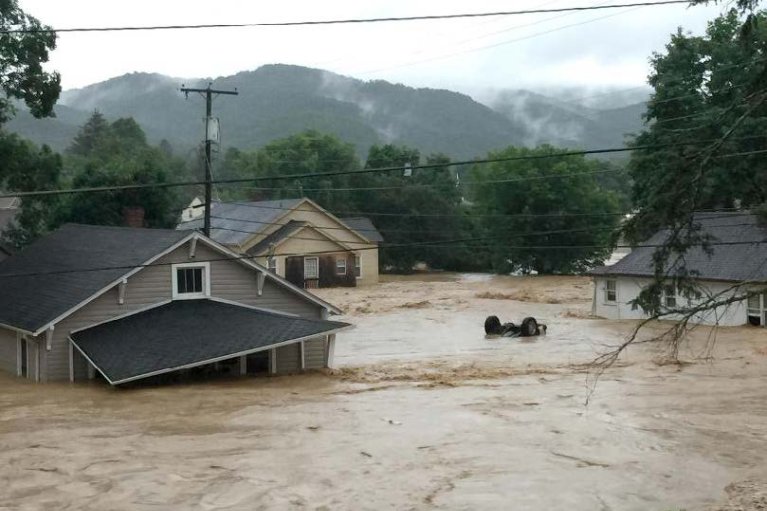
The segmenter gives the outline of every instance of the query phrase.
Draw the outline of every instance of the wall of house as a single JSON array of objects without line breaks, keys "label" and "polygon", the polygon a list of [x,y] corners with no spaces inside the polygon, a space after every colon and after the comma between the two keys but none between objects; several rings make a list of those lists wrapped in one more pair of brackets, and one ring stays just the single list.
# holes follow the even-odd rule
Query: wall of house
[{"label": "wall of house", "polygon": [[[630,302],[636,298],[644,287],[648,286],[652,281],[648,278],[616,277],[616,301],[613,305],[606,301],[606,277],[595,277],[594,282],[596,293],[594,297],[593,310],[596,315],[609,319],[642,319],[648,317],[640,308],[633,309]],[[695,317],[695,323],[724,326],[739,326],[747,323],[747,305],[745,301],[741,301],[725,306],[719,307],[711,311],[704,312]],[[733,296],[733,292],[729,291],[730,283],[707,281],[702,284],[708,292],[713,294],[724,293],[722,297]],[[681,296],[677,296],[677,303],[682,306],[687,304],[687,299]],[[679,318],[670,315],[667,319],[672,320]],[[694,301],[689,303],[694,305]]]},{"label": "wall of house", "polygon": [[17,332],[0,327],[0,370],[13,374],[17,374]]},{"label": "wall of house", "polygon": [[[116,286],[56,325],[51,351],[42,353],[43,373],[50,380],[64,380],[69,378],[69,346],[68,335],[72,331],[171,299],[172,264],[206,260],[221,259],[224,255],[198,242],[195,259],[190,259],[188,243],[157,261],[161,265],[146,267],[128,279],[124,305],[118,304],[118,287]],[[211,296],[245,304],[315,319],[322,318],[322,308],[305,300],[267,278],[264,284],[262,296],[257,295],[257,272],[236,261],[211,261]],[[80,380],[86,373],[82,357],[77,354],[75,358],[75,377]]]},{"label": "wall of house", "polygon": [[[323,232],[352,248],[361,249],[357,252],[361,258],[362,277],[357,280],[358,285],[377,284],[379,275],[377,243],[366,244],[350,229],[321,210],[307,203],[303,203],[297,211],[291,211],[281,218],[277,219],[274,223],[279,224],[270,226],[257,236],[248,241],[242,248],[243,253],[291,220],[307,222],[316,228],[330,227]],[[314,245],[310,242],[299,249],[291,249],[286,245],[280,245],[277,252],[290,253],[306,253],[324,251],[319,245]],[[280,275],[284,276],[284,258],[278,262],[278,269],[282,271]],[[298,236],[304,238],[307,230],[303,230]],[[264,265],[267,258],[261,258],[259,262]]]}]

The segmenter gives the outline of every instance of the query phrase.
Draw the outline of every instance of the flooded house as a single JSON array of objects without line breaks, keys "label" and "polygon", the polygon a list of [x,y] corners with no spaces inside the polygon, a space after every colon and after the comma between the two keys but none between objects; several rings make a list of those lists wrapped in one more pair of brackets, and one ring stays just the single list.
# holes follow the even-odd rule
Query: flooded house
[{"label": "flooded house", "polygon": [[115,385],[166,375],[206,370],[246,375],[256,373],[279,374],[331,366],[336,333],[350,325],[327,319],[340,310],[264,267],[195,231],[96,226],[68,224],[42,238],[0,264],[0,369],[34,381],[85,380],[97,377]]},{"label": "flooded house", "polygon": [[[274,273],[303,288],[350,287],[377,283],[379,278],[378,245],[384,239],[370,220],[364,217],[338,218],[308,198],[250,202],[213,202],[211,209],[211,238],[237,252],[251,256]],[[183,213],[179,229],[201,229],[203,224],[203,209],[196,198]]]},{"label": "flooded house", "polygon": [[[700,313],[692,318],[693,323],[733,326],[749,324],[764,326],[767,322],[767,293],[759,292],[767,287],[767,228],[761,226],[756,215],[745,212],[717,213],[695,213],[694,221],[700,228],[699,234],[710,239],[710,254],[701,246],[693,246],[684,255],[686,270],[694,274],[700,289],[700,298],[682,296],[671,277],[661,294],[661,305],[670,310],[694,305],[707,296],[718,295],[720,300],[744,295],[741,300]],[[653,256],[658,246],[665,242],[669,234],[668,230],[661,230],[615,263],[590,270],[594,285],[592,314],[609,319],[641,319],[647,317],[641,309],[633,307],[632,303],[643,289],[653,281]],[[665,274],[673,276],[675,268],[669,267]]]}]

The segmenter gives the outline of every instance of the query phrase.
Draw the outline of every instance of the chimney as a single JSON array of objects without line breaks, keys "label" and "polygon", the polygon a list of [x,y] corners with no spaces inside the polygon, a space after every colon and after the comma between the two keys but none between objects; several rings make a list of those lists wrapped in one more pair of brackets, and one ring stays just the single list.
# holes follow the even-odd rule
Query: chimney
[{"label": "chimney", "polygon": [[143,207],[139,206],[135,206],[133,207],[125,207],[122,209],[123,219],[124,225],[128,227],[133,227],[140,228],[144,227],[144,221],[145,211]]}]

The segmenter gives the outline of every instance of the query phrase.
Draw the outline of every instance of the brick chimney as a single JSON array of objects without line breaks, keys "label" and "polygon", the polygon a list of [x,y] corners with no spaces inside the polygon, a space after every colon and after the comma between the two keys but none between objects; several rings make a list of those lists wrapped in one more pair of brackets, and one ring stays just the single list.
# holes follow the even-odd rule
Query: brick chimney
[{"label": "brick chimney", "polygon": [[143,207],[139,206],[132,207],[124,207],[122,210],[124,225],[128,227],[135,227],[140,228],[144,227],[144,221],[145,211]]}]

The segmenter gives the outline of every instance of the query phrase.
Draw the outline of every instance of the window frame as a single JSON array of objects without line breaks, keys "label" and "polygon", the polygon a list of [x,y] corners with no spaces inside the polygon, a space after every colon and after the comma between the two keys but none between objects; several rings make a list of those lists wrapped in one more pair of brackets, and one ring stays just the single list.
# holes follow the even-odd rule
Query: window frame
[{"label": "window frame", "polygon": [[354,254],[355,259],[354,262],[354,273],[356,278],[362,278],[361,256],[360,254]]},{"label": "window frame", "polygon": [[336,271],[336,276],[347,276],[347,261],[345,256],[337,256],[335,261]]},{"label": "window frame", "polygon": [[[319,261],[319,257],[315,256],[305,256],[303,262],[303,274],[304,280],[310,280],[319,279],[320,270]],[[312,276],[307,275],[307,260],[313,260],[316,264],[316,275]]]},{"label": "window frame", "polygon": [[[676,309],[678,306],[678,291],[677,287],[675,283],[667,284],[664,283],[662,288],[661,297],[662,304],[664,308],[669,309]],[[669,305],[669,300],[673,300],[673,305]],[[673,290],[673,294],[668,293]]]},{"label": "window frame", "polygon": [[[191,263],[179,263],[171,265],[172,289],[172,299],[176,300],[189,299],[198,299],[210,297],[211,293],[210,262],[193,262]],[[192,269],[194,268],[202,268],[202,292],[194,293],[178,293],[178,270]]]},{"label": "window frame", "polygon": [[[617,305],[617,294],[618,288],[617,283],[617,279],[606,279],[605,282],[603,300],[605,304],[612,305]],[[612,291],[613,296],[612,301],[609,297]],[[612,282],[613,288],[611,291],[609,286]]]}]

